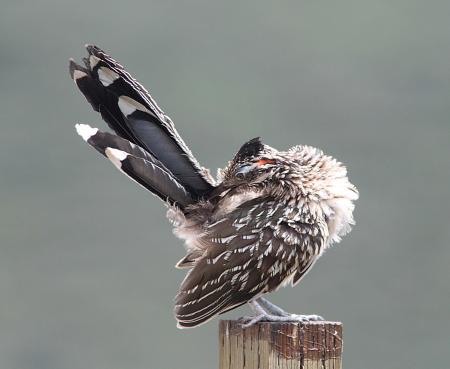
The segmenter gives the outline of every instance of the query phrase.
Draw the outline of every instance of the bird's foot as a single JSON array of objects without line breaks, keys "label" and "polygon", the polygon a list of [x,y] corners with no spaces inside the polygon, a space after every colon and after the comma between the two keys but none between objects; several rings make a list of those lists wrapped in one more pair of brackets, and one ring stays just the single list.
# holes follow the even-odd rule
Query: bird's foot
[{"label": "bird's foot", "polygon": [[242,328],[247,328],[259,322],[299,322],[303,323],[315,321],[324,321],[324,318],[318,315],[312,314],[314,315],[306,315],[290,314],[288,313],[282,316],[262,313],[258,315],[249,317],[243,317],[240,319],[242,323]]}]

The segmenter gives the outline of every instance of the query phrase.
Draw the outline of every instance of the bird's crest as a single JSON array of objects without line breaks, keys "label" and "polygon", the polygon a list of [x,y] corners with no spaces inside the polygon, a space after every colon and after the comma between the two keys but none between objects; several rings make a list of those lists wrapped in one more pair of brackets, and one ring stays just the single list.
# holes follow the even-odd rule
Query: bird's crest
[{"label": "bird's crest", "polygon": [[260,137],[257,137],[250,140],[243,144],[237,153],[235,157],[234,161],[238,162],[242,162],[248,160],[246,159],[257,157],[264,149],[264,145],[262,142]]}]

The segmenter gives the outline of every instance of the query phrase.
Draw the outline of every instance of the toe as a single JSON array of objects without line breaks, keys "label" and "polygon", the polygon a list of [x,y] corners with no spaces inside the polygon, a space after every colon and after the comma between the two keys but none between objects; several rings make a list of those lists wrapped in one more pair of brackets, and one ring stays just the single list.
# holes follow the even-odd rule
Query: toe
[{"label": "toe", "polygon": [[301,322],[320,321],[324,321],[324,318],[318,315],[299,315],[293,314],[292,316],[294,320],[301,321]]},{"label": "toe", "polygon": [[311,320],[316,321],[324,321],[325,319],[319,315],[311,315],[310,318],[311,316]]},{"label": "toe", "polygon": [[243,327],[241,328],[247,328],[259,322],[265,318],[265,316],[266,315],[262,314],[251,318],[251,319],[245,322],[243,321],[241,326]]}]

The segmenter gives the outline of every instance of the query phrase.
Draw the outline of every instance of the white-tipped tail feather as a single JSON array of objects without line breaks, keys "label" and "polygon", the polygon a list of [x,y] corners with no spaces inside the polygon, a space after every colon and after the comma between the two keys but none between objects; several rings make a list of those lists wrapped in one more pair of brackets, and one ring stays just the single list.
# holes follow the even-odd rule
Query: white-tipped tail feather
[{"label": "white-tipped tail feather", "polygon": [[151,154],[139,146],[113,134],[101,131],[86,124],[76,124],[77,133],[91,146],[111,161],[115,167],[139,184],[166,202],[181,208],[193,202],[190,195],[184,187],[162,163]]}]

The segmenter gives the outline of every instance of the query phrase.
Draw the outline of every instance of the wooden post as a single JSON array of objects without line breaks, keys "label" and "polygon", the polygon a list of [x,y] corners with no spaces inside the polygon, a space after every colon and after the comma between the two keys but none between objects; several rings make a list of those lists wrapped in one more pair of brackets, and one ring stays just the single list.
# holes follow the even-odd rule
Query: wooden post
[{"label": "wooden post", "polygon": [[234,320],[221,320],[219,324],[219,369],[342,369],[342,324],[338,322],[310,322],[306,323],[288,322],[283,323],[275,322],[261,322],[247,328],[242,328],[242,323]]}]

